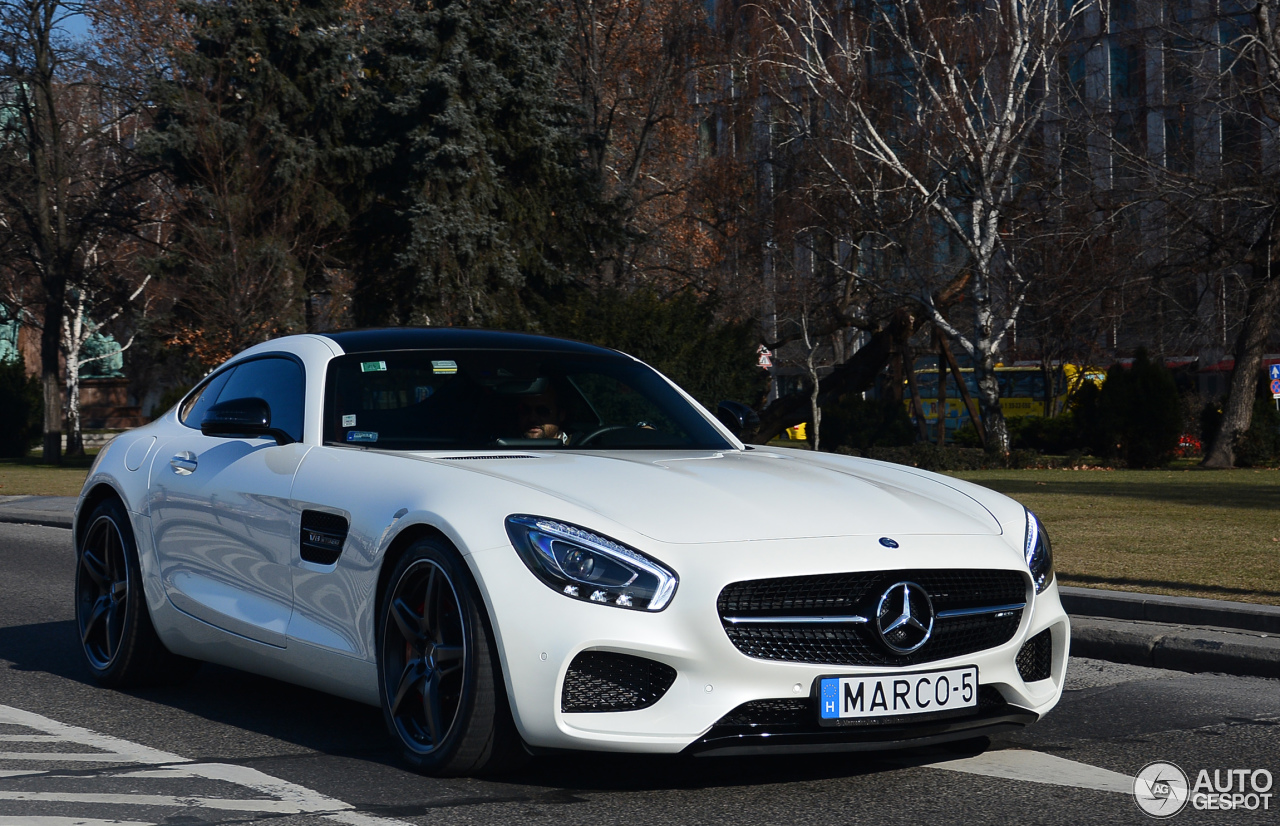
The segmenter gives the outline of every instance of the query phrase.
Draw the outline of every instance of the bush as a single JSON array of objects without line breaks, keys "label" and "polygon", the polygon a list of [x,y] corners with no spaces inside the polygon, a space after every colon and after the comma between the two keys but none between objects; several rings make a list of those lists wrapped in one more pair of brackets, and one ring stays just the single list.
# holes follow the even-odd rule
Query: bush
[{"label": "bush", "polygon": [[1182,429],[1181,401],[1172,375],[1162,364],[1150,360],[1144,349],[1138,349],[1132,367],[1113,365],[1101,390],[1090,391],[1088,382],[1077,395],[1076,413],[1084,436],[1099,456],[1122,458],[1127,466],[1138,468],[1163,466],[1176,454]]},{"label": "bush", "polygon": [[910,446],[915,441],[915,430],[902,404],[894,402],[892,398],[863,400],[859,394],[851,393],[823,408],[821,433],[823,445],[837,451],[841,448],[851,448],[863,453],[874,447]]},{"label": "bush", "polygon": [[1062,454],[1072,450],[1077,450],[1088,447],[1080,432],[1074,414],[1069,410],[1056,417],[1029,416],[1010,418],[1008,422],[1012,448],[1023,449],[1055,454]]},{"label": "bush", "polygon": [[35,377],[27,377],[22,362],[17,360],[0,362],[0,457],[13,458],[24,456],[40,438],[42,431],[43,405],[40,383]]},{"label": "bush", "polygon": [[1269,395],[1255,397],[1250,428],[1238,439],[1234,449],[1236,465],[1243,467],[1267,466],[1280,462],[1280,415]]}]

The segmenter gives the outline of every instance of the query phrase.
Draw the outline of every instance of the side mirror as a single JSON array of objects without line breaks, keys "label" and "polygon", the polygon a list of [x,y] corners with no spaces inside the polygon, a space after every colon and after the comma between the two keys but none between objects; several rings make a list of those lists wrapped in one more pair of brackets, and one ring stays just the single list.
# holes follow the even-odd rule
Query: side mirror
[{"label": "side mirror", "polygon": [[271,427],[271,413],[268,403],[261,398],[251,397],[230,400],[218,403],[209,408],[201,422],[201,431],[204,435],[217,437],[248,438],[267,436],[274,438],[278,445],[286,445],[295,441],[289,434],[282,430]]},{"label": "side mirror", "polygon": [[759,415],[750,407],[741,403],[726,400],[719,403],[716,413],[717,419],[723,424],[737,437],[745,441],[754,435],[760,424]]}]

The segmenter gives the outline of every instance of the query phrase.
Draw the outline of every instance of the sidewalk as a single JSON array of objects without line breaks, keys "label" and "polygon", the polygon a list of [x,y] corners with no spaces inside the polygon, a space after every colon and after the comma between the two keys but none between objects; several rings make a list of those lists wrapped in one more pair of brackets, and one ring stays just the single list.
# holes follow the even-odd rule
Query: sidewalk
[{"label": "sidewalk", "polygon": [[73,527],[73,518],[77,497],[43,496],[0,496],[0,523],[20,523],[42,525],[52,527],[69,528]]},{"label": "sidewalk", "polygon": [[[1239,675],[1280,678],[1280,607],[1214,600],[1068,587],[1061,587],[1062,602],[1072,619],[1071,652],[1079,656],[1188,672],[1219,672]],[[0,522],[35,524],[70,529],[76,501],[74,497],[32,496],[0,496]]]}]

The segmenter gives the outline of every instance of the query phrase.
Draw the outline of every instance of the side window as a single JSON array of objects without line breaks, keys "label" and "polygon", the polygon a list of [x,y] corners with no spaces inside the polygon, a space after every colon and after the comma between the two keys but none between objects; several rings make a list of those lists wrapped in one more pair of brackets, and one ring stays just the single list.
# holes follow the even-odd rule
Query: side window
[{"label": "side window", "polygon": [[270,406],[272,426],[283,430],[300,442],[303,436],[303,418],[305,385],[302,369],[295,361],[282,358],[263,358],[239,364],[219,395],[221,401],[243,398],[262,398]]},{"label": "side window", "polygon": [[179,413],[180,420],[183,424],[193,428],[198,429],[207,409],[215,403],[223,387],[237,368],[233,368],[222,372],[208,381],[190,397]]}]

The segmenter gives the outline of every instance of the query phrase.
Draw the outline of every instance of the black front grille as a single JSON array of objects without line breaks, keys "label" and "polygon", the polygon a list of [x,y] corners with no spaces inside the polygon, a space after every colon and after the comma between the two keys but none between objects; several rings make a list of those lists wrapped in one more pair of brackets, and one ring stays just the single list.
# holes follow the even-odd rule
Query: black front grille
[{"label": "black front grille", "polygon": [[1052,657],[1052,638],[1050,629],[1046,629],[1025,643],[1018,653],[1016,660],[1017,670],[1024,681],[1032,682],[1051,678]]},{"label": "black front grille", "polygon": [[[761,728],[776,732],[789,731],[820,731],[824,728],[819,724],[815,699],[806,697],[759,700],[742,704],[716,722],[715,728]],[[853,725],[870,727],[892,725],[935,719],[940,716],[961,716],[993,711],[1008,705],[1000,693],[993,685],[979,687],[977,707],[942,713],[874,717],[841,721],[842,726]]]},{"label": "black front grille", "polygon": [[[780,578],[732,583],[723,589],[718,600],[719,616],[754,620],[747,623],[722,622],[732,643],[747,656],[760,659],[838,665],[905,666],[961,656],[1004,644],[1013,637],[1021,621],[1022,609],[968,616],[937,617],[929,642],[912,654],[897,654],[884,646],[873,626],[877,604],[886,587],[901,581],[916,582],[928,592],[936,613],[1024,603],[1027,595],[1027,576],[1015,571],[961,570],[905,570]],[[873,620],[865,624],[841,623],[821,624],[786,622],[782,617],[861,616]]]},{"label": "black front grille", "polygon": [[652,706],[669,690],[677,675],[676,670],[663,663],[635,656],[603,651],[584,651],[577,655],[571,663],[565,678],[562,694],[562,712],[613,712],[643,709]]}]

